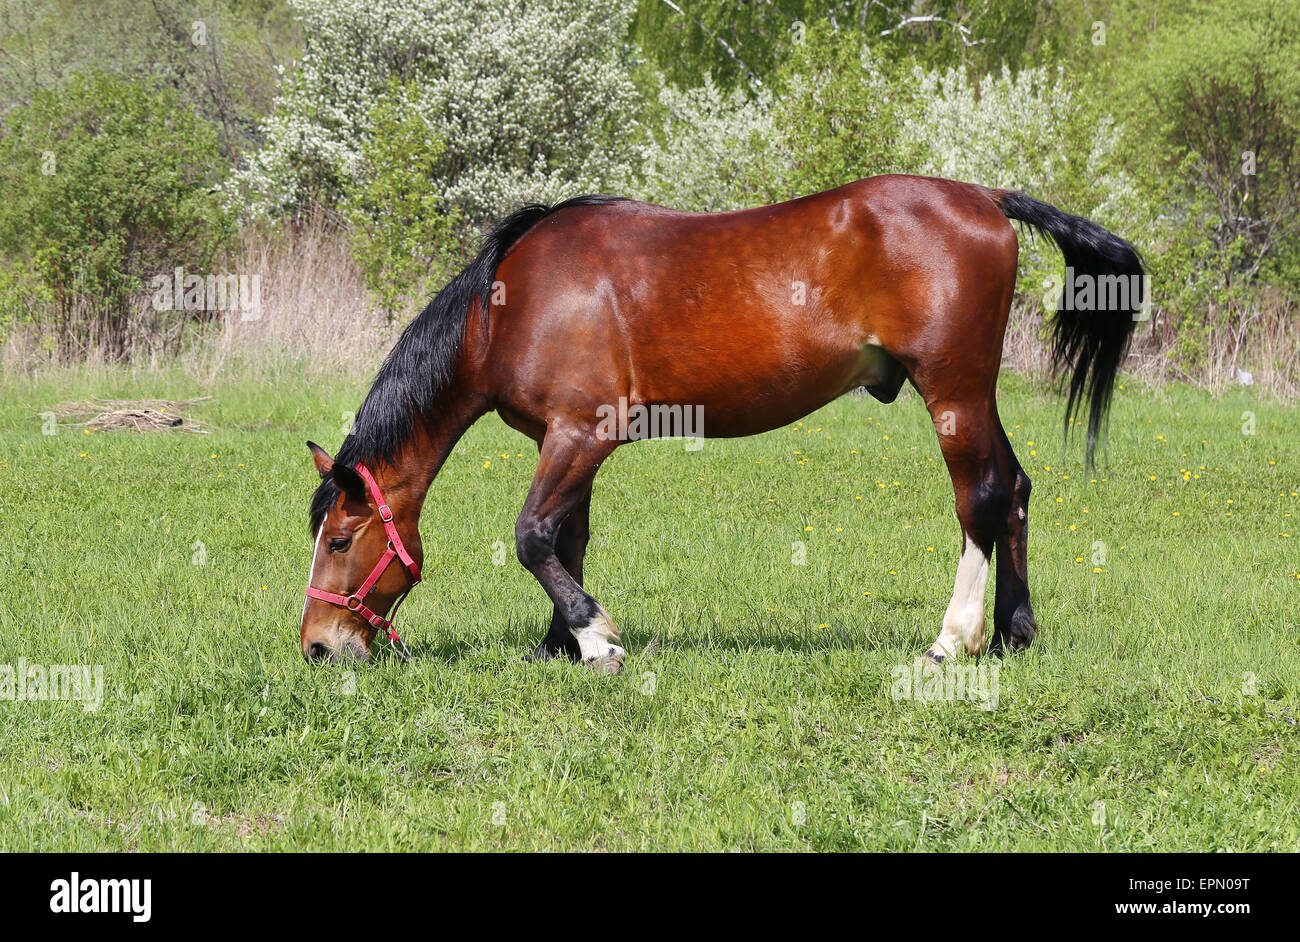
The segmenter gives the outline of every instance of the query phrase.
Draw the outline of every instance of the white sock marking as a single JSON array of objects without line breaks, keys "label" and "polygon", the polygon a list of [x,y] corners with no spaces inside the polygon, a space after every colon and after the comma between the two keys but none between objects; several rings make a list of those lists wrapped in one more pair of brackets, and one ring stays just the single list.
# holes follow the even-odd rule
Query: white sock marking
[{"label": "white sock marking", "polygon": [[589,624],[572,632],[579,645],[582,661],[586,663],[609,657],[621,661],[625,654],[624,650],[612,642],[618,639],[618,633],[609,616],[602,610]]},{"label": "white sock marking", "polygon": [[984,644],[984,604],[989,571],[989,559],[967,535],[957,570],[953,595],[944,617],[942,630],[931,649],[947,657],[955,655],[959,641],[969,653],[977,653]]}]

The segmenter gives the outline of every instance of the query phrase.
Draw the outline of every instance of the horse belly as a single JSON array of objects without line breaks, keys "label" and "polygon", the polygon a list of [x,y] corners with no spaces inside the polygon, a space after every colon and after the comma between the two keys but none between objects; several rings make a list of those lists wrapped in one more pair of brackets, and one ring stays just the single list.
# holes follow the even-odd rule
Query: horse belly
[{"label": "horse belly", "polygon": [[860,343],[809,342],[806,337],[797,343],[761,343],[741,330],[730,344],[693,344],[688,336],[666,345],[676,351],[672,356],[641,363],[635,373],[638,388],[632,394],[649,402],[675,404],[696,409],[702,415],[705,437],[738,437],[757,434],[788,425],[858,386],[897,389],[895,374],[901,371],[896,361],[877,345]]}]

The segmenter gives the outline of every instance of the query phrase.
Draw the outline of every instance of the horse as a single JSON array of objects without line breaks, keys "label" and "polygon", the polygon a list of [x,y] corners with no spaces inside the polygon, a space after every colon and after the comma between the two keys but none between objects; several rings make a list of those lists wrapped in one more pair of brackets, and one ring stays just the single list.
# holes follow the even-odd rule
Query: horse
[{"label": "horse", "polygon": [[952,483],[961,542],[953,592],[936,639],[922,657],[935,662],[985,649],[985,595],[994,550],[997,558],[992,655],[1026,648],[1039,633],[1029,594],[1027,563],[1029,477],[1015,455],[999,417],[995,391],[1018,268],[1017,222],[1055,242],[1076,285],[1094,285],[1089,305],[1065,295],[1049,325],[1052,360],[1066,388],[1065,430],[1086,405],[1089,467],[1140,307],[1137,295],[1106,288],[1145,276],[1136,248],[1097,224],[1017,191],[927,177],[887,174],[775,205],[718,213],[690,213],[614,196],[581,196],[554,205],[526,204],[491,228],[478,255],[407,326],[381,366],[335,458],[308,441],[320,480],[309,506],[314,548],[300,630],[305,659],[365,660],[380,629],[400,642],[392,623],[396,607],[420,578],[422,546],[418,524],[427,491],[460,437],[489,410],[538,444],[539,461],[515,529],[517,556],[552,601],[551,626],[529,659],[569,658],[602,673],[617,673],[626,658],[614,621],[582,584],[593,482],[605,458],[632,436],[610,432],[610,409],[681,406],[701,413],[706,437],[748,436],[780,428],[857,388],[889,404],[910,381],[931,415]]}]

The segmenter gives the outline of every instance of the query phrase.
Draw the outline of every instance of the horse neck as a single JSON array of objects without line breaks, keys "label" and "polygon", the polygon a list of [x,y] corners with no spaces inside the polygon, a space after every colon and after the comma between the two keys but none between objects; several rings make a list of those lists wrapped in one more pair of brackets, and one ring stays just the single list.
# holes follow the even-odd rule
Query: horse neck
[{"label": "horse neck", "polygon": [[477,396],[462,395],[452,386],[441,396],[437,408],[430,410],[430,415],[417,423],[413,436],[396,455],[391,466],[385,466],[376,474],[377,482],[396,513],[412,512],[417,522],[429,488],[457,443],[472,424],[488,410],[486,401]]}]

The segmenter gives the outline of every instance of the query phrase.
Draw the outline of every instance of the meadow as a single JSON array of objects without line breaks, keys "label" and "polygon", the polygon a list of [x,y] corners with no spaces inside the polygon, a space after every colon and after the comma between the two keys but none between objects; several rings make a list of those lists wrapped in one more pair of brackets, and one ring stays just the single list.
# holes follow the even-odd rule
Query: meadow
[{"label": "meadow", "polygon": [[[1032,649],[1000,662],[995,710],[968,701],[895,699],[895,676],[935,639],[960,548],[950,485],[927,414],[911,392],[891,406],[846,396],[795,425],[751,440],[640,443],[619,449],[596,481],[586,582],[620,627],[628,658],[622,675],[602,678],[570,664],[523,662],[549,622],[549,601],[514,558],[513,524],[535,466],[535,446],[490,415],[469,432],[434,485],[424,514],[425,582],[404,605],[399,626],[415,658],[407,664],[382,647],[369,665],[306,665],[298,650],[298,624],[310,551],[305,507],[316,480],[304,440],[335,450],[368,377],[284,372],[273,382],[235,367],[209,383],[181,369],[77,371],[3,380],[0,417],[0,663],[102,666],[103,704],[0,699],[0,850],[1134,850],[1300,850],[1300,437],[1297,411],[1238,389],[1222,395],[1122,381],[1097,471],[1085,469],[1079,444],[1063,449],[1060,400],[1046,387],[1006,374],[1000,385],[1001,414],[1035,486],[1030,509],[1030,583],[1041,632]],[[87,396],[186,398],[212,396],[194,408],[212,434],[42,431],[41,411]]]}]

